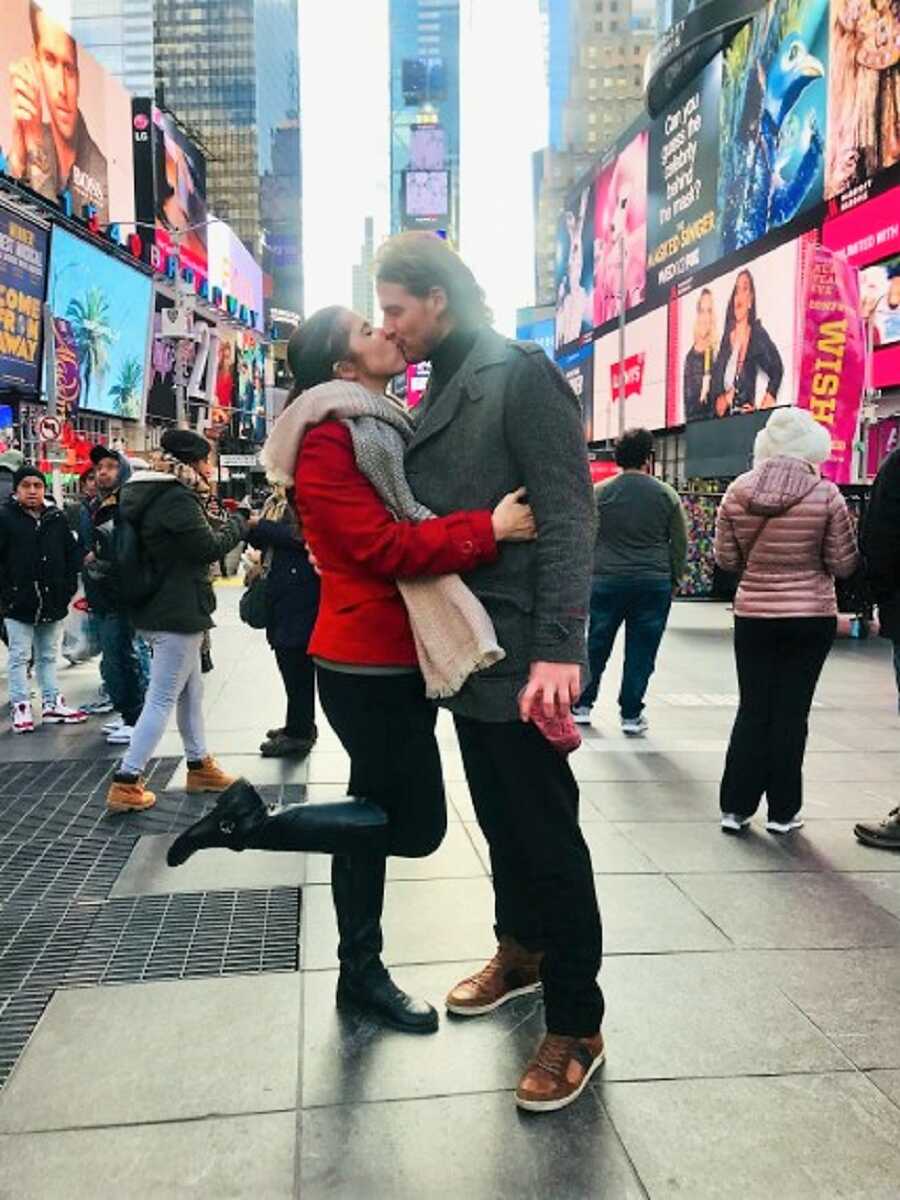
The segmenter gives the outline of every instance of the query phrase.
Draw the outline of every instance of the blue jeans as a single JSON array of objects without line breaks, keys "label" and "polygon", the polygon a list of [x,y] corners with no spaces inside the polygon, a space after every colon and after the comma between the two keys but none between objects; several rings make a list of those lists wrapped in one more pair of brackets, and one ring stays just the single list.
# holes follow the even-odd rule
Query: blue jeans
[{"label": "blue jeans", "polygon": [[154,631],[140,633],[152,652],[150,681],[142,711],[122,764],[122,769],[126,774],[141,775],[164,733],[173,707],[188,761],[199,761],[207,755],[203,708],[203,688],[200,655],[203,633],[187,634]]},{"label": "blue jeans", "polygon": [[44,706],[48,707],[54,704],[59,691],[57,679],[57,661],[63,630],[63,621],[35,625],[6,617],[5,621],[9,643],[9,697],[11,704],[28,702],[30,695],[27,672],[33,652],[35,663],[35,670]]},{"label": "blue jeans", "polygon": [[138,653],[133,625],[127,616],[117,613],[94,614],[102,653],[100,668],[102,678],[108,694],[115,708],[121,715],[126,725],[134,727],[140,715],[147,686],[147,676]]},{"label": "blue jeans", "polygon": [[649,680],[654,670],[657,652],[667,623],[672,601],[672,585],[668,579],[647,579],[624,577],[595,577],[592,585],[588,653],[591,678],[577,704],[590,709],[596,701],[602,677],[620,626],[625,623],[625,657],[619,704],[623,720],[640,717]]}]

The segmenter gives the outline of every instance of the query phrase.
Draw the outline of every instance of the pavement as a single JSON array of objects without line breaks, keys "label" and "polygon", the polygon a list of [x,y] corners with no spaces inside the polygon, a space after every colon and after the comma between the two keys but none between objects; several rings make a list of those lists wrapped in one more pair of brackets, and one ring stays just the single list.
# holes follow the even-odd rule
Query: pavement
[{"label": "pavement", "polygon": [[[0,1198],[240,1198],[312,1200],[591,1197],[891,1198],[900,1196],[900,856],[859,846],[851,834],[854,820],[881,817],[896,803],[900,730],[888,645],[840,641],[827,664],[814,712],[806,768],[805,829],[785,841],[766,834],[759,816],[745,839],[723,838],[717,827],[717,785],[736,701],[729,612],[720,604],[677,603],[649,696],[650,735],[636,742],[620,736],[613,707],[617,661],[574,766],[582,785],[582,814],[604,917],[608,1061],[579,1103],[558,1115],[530,1116],[515,1110],[511,1091],[542,1030],[540,1005],[526,997],[487,1019],[443,1019],[437,1035],[416,1039],[335,1013],[336,937],[324,857],[211,852],[172,872],[163,863],[169,839],[203,806],[183,793],[184,766],[177,732],[168,732],[151,769],[159,805],[147,814],[107,817],[101,800],[116,756],[92,724],[15,738],[0,727],[0,1084]],[[447,840],[429,860],[390,862],[385,928],[386,957],[399,983],[435,1002],[493,951],[490,871],[449,720],[442,716],[439,731],[451,810]],[[263,786],[271,803],[342,794],[348,762],[327,724],[308,764],[295,768],[257,757],[261,734],[282,717],[280,683],[263,637],[237,622],[237,590],[223,585],[206,700],[211,746],[222,764]],[[96,687],[96,668],[89,663],[63,672],[68,699],[82,702]]]}]

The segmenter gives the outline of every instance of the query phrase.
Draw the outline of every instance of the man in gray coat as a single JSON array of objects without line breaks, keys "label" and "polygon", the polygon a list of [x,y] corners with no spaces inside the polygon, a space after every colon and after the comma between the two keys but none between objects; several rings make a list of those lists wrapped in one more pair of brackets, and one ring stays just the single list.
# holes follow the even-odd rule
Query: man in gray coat
[{"label": "man in gray coat", "polygon": [[474,677],[446,704],[453,712],[466,775],[479,823],[490,845],[496,906],[497,954],[479,973],[460,982],[447,997],[447,1009],[463,1017],[489,1013],[514,997],[543,989],[547,1034],[515,1093],[518,1106],[534,1111],[556,1110],[576,1100],[603,1059],[603,998],[596,979],[602,955],[602,933],[590,857],[578,821],[578,787],[570,767],[531,718],[567,717],[581,690],[594,523],[588,463],[578,403],[559,371],[536,345],[512,342],[494,332],[482,292],[468,268],[440,237],[409,232],[390,239],[378,255],[377,284],[385,328],[409,362],[431,361],[432,375],[407,455],[407,474],[415,496],[436,513],[491,507],[506,493],[524,485],[539,528],[537,542],[504,545],[496,562],[469,572],[464,579],[490,613],[506,659]]}]

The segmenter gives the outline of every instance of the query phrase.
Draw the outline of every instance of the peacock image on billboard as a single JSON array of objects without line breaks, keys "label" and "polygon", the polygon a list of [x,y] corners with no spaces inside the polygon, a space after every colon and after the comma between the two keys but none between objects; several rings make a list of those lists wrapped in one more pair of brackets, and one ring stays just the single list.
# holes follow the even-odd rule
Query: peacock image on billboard
[{"label": "peacock image on billboard", "polygon": [[722,252],[726,255],[763,237],[768,231],[786,224],[822,200],[824,189],[828,110],[829,0],[775,0],[738,33],[724,54],[720,110],[719,217],[722,234]]}]

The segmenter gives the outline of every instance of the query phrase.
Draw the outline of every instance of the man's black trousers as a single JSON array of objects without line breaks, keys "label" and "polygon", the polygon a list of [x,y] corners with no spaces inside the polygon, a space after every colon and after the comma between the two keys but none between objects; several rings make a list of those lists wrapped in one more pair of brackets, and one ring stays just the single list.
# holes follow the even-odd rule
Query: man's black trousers
[{"label": "man's black trousers", "polygon": [[456,716],[455,721],[468,784],[478,820],[490,847],[494,888],[497,937],[510,936],[527,949],[544,951],[542,974],[547,1032],[572,1036],[592,1036],[600,1029],[605,1003],[596,979],[602,959],[602,931],[590,855],[578,822],[579,789],[568,763],[531,723],[514,722],[489,723]]}]

